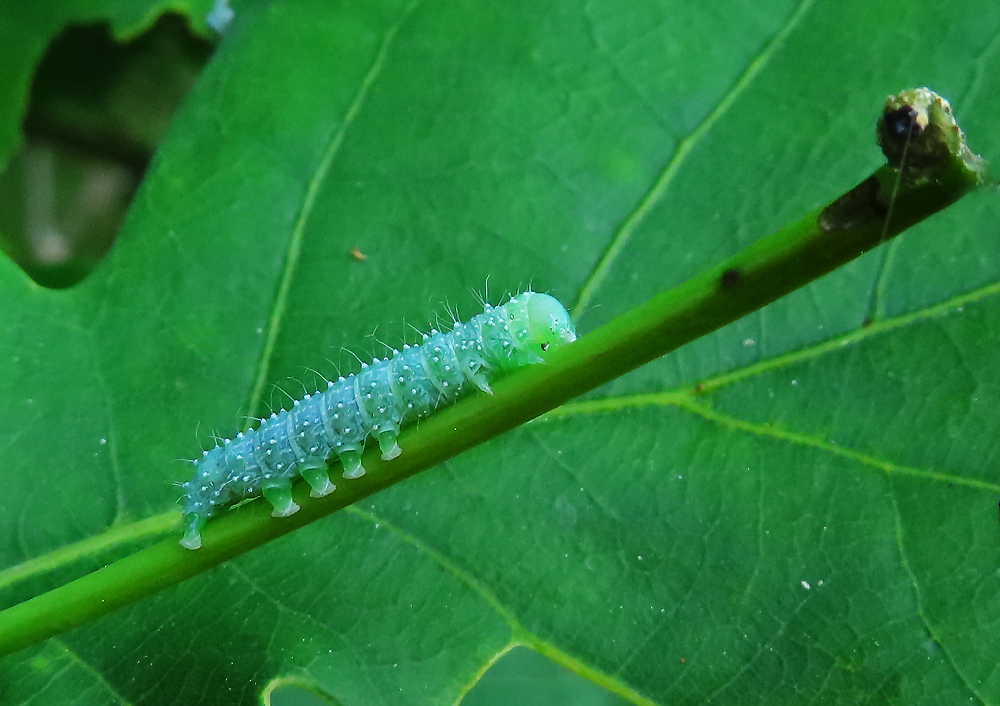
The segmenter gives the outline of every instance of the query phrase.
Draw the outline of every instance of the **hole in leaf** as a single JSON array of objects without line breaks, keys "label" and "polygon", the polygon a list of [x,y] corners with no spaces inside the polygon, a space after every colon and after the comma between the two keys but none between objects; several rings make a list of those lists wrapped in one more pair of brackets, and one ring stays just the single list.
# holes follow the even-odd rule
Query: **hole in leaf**
[{"label": "hole in leaf", "polygon": [[212,43],[191,33],[183,17],[171,14],[163,15],[148,32],[125,44],[116,41],[107,23],[71,26],[54,39],[36,69],[23,125],[24,143],[0,174],[0,248],[42,286],[64,288],[76,284],[93,271],[111,248],[133,193],[176,108],[212,52]]}]

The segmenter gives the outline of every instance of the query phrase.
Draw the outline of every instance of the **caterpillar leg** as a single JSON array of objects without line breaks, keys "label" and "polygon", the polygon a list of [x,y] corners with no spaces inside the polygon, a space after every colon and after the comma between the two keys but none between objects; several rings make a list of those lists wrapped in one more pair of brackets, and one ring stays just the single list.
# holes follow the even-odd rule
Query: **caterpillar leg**
[{"label": "caterpillar leg", "polygon": [[197,513],[189,513],[184,516],[184,535],[180,541],[180,545],[185,548],[191,550],[199,549],[202,545],[201,532],[206,522],[206,517]]},{"label": "caterpillar leg", "polygon": [[379,433],[377,438],[381,453],[382,460],[390,460],[399,456],[401,452],[397,442],[397,436],[398,432],[394,430],[387,430]]},{"label": "caterpillar leg", "polygon": [[487,377],[482,370],[478,370],[467,375],[468,379],[476,385],[481,390],[485,393],[492,395],[493,392],[488,383]]},{"label": "caterpillar leg", "polygon": [[324,466],[319,468],[306,468],[300,469],[300,474],[311,488],[310,496],[316,498],[322,497],[331,493],[336,489],[336,485],[331,482],[327,471]]},{"label": "caterpillar leg", "polygon": [[365,471],[361,462],[361,451],[351,450],[349,451],[341,451],[338,455],[343,467],[343,472],[342,474],[345,479],[355,479],[364,475]]},{"label": "caterpillar leg", "polygon": [[290,482],[286,481],[282,483],[273,483],[262,487],[262,494],[273,505],[272,517],[286,517],[292,515],[300,509],[298,505],[292,499]]}]

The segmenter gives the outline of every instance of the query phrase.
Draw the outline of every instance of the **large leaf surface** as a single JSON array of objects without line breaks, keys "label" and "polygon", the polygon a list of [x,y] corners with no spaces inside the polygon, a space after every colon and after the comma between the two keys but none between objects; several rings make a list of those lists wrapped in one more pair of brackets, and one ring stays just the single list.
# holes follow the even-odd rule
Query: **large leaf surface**
[{"label": "large leaf surface", "polygon": [[[318,2],[245,3],[158,156],[116,248],[105,267],[72,292],[41,291],[7,263],[0,270],[3,334],[0,375],[5,458],[0,514],[0,600],[10,605],[149,539],[168,517],[188,468],[177,461],[287,399],[273,384],[295,396],[353,361],[409,339],[448,303],[467,318],[487,280],[491,298],[531,285],[576,305],[583,333],[848,188],[878,163],[871,124],[884,94],[924,83],[951,97],[976,149],[996,156],[1000,85],[1000,8],[990,1],[877,5],[862,0],[728,4],[724,11],[680,3]],[[996,433],[1000,258],[995,195],[984,193],[841,271],[552,415],[347,510],[113,615],[0,661],[3,703],[252,703],[274,678],[292,679],[349,704],[436,704],[456,701],[497,654],[515,643],[525,643],[634,700],[663,704],[992,703],[1000,699]],[[101,552],[69,550],[39,565],[23,563],[110,529]]]}]

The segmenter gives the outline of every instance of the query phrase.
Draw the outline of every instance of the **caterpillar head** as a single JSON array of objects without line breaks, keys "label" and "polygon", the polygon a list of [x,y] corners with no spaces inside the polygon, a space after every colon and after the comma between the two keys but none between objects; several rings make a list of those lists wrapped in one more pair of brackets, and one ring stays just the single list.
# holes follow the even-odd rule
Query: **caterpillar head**
[{"label": "caterpillar head", "polygon": [[516,342],[515,349],[507,351],[505,356],[499,357],[501,367],[511,369],[535,363],[541,362],[543,353],[551,349],[576,340],[576,334],[568,313],[558,300],[546,294],[528,292],[514,297],[502,307],[508,320],[507,325]]},{"label": "caterpillar head", "polygon": [[537,352],[544,352],[552,348],[576,341],[576,334],[568,312],[558,300],[546,294],[534,293],[530,292],[522,295],[526,299],[524,311],[527,317],[528,345],[537,347]]}]

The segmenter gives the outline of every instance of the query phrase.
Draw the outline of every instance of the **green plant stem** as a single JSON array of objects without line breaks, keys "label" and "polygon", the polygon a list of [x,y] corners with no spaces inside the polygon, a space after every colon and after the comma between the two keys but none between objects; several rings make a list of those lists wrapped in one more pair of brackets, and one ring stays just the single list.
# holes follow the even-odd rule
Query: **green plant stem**
[{"label": "green plant stem", "polygon": [[405,453],[391,462],[383,462],[374,449],[365,455],[366,476],[340,485],[338,492],[319,500],[307,498],[307,487],[296,487],[296,499],[303,509],[287,519],[270,519],[264,502],[251,502],[208,524],[202,549],[193,552],[181,549],[174,536],[71,582],[0,612],[0,655],[7,654],[84,623],[190,577],[322,517],[513,428],[755,310],[841,266],[958,200],[982,181],[981,167],[961,142],[962,150],[950,145],[928,176],[926,160],[917,180],[887,165],[829,206],[817,210],[679,286],[661,294],[551,355],[545,365],[531,366],[496,384],[494,396],[476,395],[448,408],[401,435],[400,444]]}]

